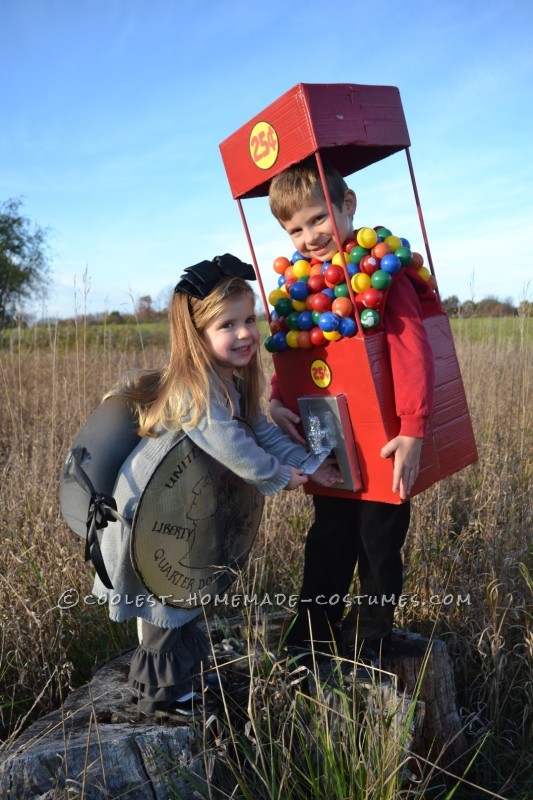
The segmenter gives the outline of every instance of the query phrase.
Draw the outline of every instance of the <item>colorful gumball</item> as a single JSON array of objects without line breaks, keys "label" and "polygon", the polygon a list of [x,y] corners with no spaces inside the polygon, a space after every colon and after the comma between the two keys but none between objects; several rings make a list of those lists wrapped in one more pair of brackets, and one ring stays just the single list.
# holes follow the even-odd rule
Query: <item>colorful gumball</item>
[{"label": "colorful gumball", "polygon": [[372,255],[365,255],[361,260],[359,264],[360,272],[368,274],[366,275],[371,275],[375,272],[380,268],[380,259],[379,259]]},{"label": "colorful gumball", "polygon": [[352,264],[358,265],[363,257],[369,254],[371,250],[358,245],[353,247],[353,248],[350,252],[350,260]]},{"label": "colorful gumball", "polygon": [[428,283],[431,288],[436,291],[437,289],[437,284],[436,279],[434,275],[430,275],[430,277],[428,279]]},{"label": "colorful gumball", "polygon": [[309,277],[308,284],[309,290],[314,293],[320,292],[326,287],[326,283],[322,274],[311,274]]},{"label": "colorful gumball", "polygon": [[313,312],[312,310],[312,318],[314,326],[318,326],[318,321],[320,317],[322,312],[314,310]]},{"label": "colorful gumball", "polygon": [[324,336],[326,340],[331,341],[336,341],[342,338],[342,337],[341,333],[337,330],[332,330],[334,331],[324,331]]},{"label": "colorful gumball", "polygon": [[417,270],[424,265],[424,260],[423,256],[419,253],[418,252],[414,252],[412,253],[412,257],[411,266],[413,266]]},{"label": "colorful gumball", "polygon": [[374,229],[365,227],[360,229],[357,234],[357,241],[358,245],[362,247],[367,249],[371,249],[376,243],[378,239],[378,235]]},{"label": "colorful gumball", "polygon": [[273,264],[273,268],[275,272],[281,275],[284,274],[285,270],[290,266],[291,262],[285,257],[279,257],[274,260]]},{"label": "colorful gumball", "polygon": [[409,248],[405,246],[401,246],[395,251],[395,255],[400,259],[402,266],[407,266],[411,263],[412,259],[412,252]]},{"label": "colorful gumball", "polygon": [[295,310],[287,315],[286,319],[289,330],[299,330],[299,313]]},{"label": "colorful gumball", "polygon": [[329,332],[334,331],[338,329],[339,319],[335,313],[331,312],[325,312],[319,317],[318,325],[321,330],[325,332]]},{"label": "colorful gumball", "polygon": [[278,332],[272,337],[274,345],[276,349],[276,352],[280,352],[286,350],[288,346],[286,339],[287,334],[282,332]]},{"label": "colorful gumball", "polygon": [[314,325],[311,312],[306,310],[299,313],[298,318],[298,326],[300,330],[304,330],[309,331]]},{"label": "colorful gumball", "polygon": [[277,301],[281,299],[286,298],[286,294],[278,288],[278,289],[273,290],[269,293],[268,298],[269,303],[274,306]]},{"label": "colorful gumball", "polygon": [[291,259],[291,264],[293,264],[300,260],[307,260],[299,251],[295,251]]},{"label": "colorful gumball", "polygon": [[332,312],[340,317],[347,317],[353,314],[353,305],[351,301],[348,297],[339,297],[333,301],[332,308]]},{"label": "colorful gumball", "polygon": [[330,297],[332,301],[335,299],[335,295],[334,290],[333,288],[328,287],[322,291],[323,294]]},{"label": "colorful gumball", "polygon": [[286,279],[284,275],[280,275],[278,279],[278,287],[280,288],[284,286],[286,282]]},{"label": "colorful gumball", "polygon": [[357,328],[356,322],[350,317],[342,317],[339,322],[338,332],[344,337],[349,338],[355,335]]},{"label": "colorful gumball", "polygon": [[376,232],[380,240],[383,241],[388,237],[392,235],[392,231],[382,226],[378,226]]},{"label": "colorful gumball", "polygon": [[366,308],[361,314],[361,325],[366,329],[376,328],[380,321],[380,316],[378,312],[374,309]]},{"label": "colorful gumball", "polygon": [[381,269],[391,274],[395,274],[402,266],[400,259],[396,255],[391,253],[381,259],[380,265]]},{"label": "colorful gumball", "polygon": [[344,252],[349,254],[353,248],[357,245],[357,241],[355,237],[350,237],[344,242],[343,247]]},{"label": "colorful gumball", "polygon": [[292,300],[292,306],[293,310],[298,312],[302,312],[307,309],[306,301],[304,301]]},{"label": "colorful gumball", "polygon": [[384,241],[388,244],[394,254],[399,247],[403,246],[399,237],[393,235],[389,235],[391,236],[386,237]]},{"label": "colorful gumball", "polygon": [[383,270],[379,270],[373,273],[371,277],[371,283],[373,287],[379,290],[384,291],[391,285],[392,277],[390,273]]},{"label": "colorful gumball", "polygon": [[295,330],[290,330],[286,335],[286,342],[289,348],[296,349],[299,347],[298,342],[298,337],[299,331]]},{"label": "colorful gumball", "polygon": [[361,295],[363,304],[367,308],[371,308],[375,309],[379,308],[383,300],[383,292],[373,287],[371,287]]},{"label": "colorful gumball", "polygon": [[400,237],[400,241],[402,242],[402,246],[408,249],[412,248],[411,247],[410,244],[408,240],[402,237]]},{"label": "colorful gumball", "polygon": [[371,284],[371,278],[368,274],[360,272],[353,276],[351,280],[352,289],[357,293],[365,291],[370,288]]},{"label": "colorful gumball", "polygon": [[310,338],[310,332],[306,330],[301,330],[297,335],[297,341],[299,349],[309,349],[313,346]]},{"label": "colorful gumball", "polygon": [[264,345],[267,351],[273,353],[277,352],[277,348],[275,343],[274,336],[270,335],[272,336],[267,337],[264,342]]},{"label": "colorful gumball", "polygon": [[[340,252],[338,252],[333,256],[332,260],[332,264],[340,266],[342,268],[343,264],[342,257]],[[346,251],[344,251],[344,261],[348,263],[349,257],[349,253]]]},{"label": "colorful gumball", "polygon": [[318,275],[322,275],[322,270],[323,266],[322,262],[319,262],[315,263],[311,262],[310,271],[310,276]]},{"label": "colorful gumball", "polygon": [[345,281],[345,277],[343,269],[338,265],[333,263],[324,271],[324,278],[328,286],[334,286]]},{"label": "colorful gumball", "polygon": [[342,283],[334,286],[334,293],[336,298],[349,297],[349,291],[347,283]]},{"label": "colorful gumball", "polygon": [[314,297],[316,296],[316,293],[313,293],[309,294],[305,301],[305,310],[307,310],[312,311],[313,309],[313,305],[312,305]]},{"label": "colorful gumball", "polygon": [[287,316],[293,309],[291,300],[287,297],[283,297],[275,301],[274,308],[276,312],[279,316]]},{"label": "colorful gumball", "polygon": [[311,268],[309,262],[305,260],[301,259],[293,263],[292,269],[294,274],[297,278],[299,278],[310,275]]},{"label": "colorful gumball", "polygon": [[418,274],[425,280],[428,281],[431,276],[431,274],[428,268],[424,266],[423,266],[417,270]]},{"label": "colorful gumball", "polygon": [[314,327],[310,332],[310,340],[313,346],[323,346],[327,343],[327,339],[325,338],[324,333],[319,327]]},{"label": "colorful gumball", "polygon": [[332,298],[328,295],[324,291],[316,294],[313,299],[312,304],[313,310],[323,313],[331,309],[332,302]]},{"label": "colorful gumball", "polygon": [[370,254],[380,259],[386,255],[390,254],[392,252],[390,247],[385,241],[378,242],[372,249]]},{"label": "colorful gumball", "polygon": [[290,286],[289,293],[292,299],[299,301],[304,301],[309,294],[310,290],[307,283],[298,280]]}]

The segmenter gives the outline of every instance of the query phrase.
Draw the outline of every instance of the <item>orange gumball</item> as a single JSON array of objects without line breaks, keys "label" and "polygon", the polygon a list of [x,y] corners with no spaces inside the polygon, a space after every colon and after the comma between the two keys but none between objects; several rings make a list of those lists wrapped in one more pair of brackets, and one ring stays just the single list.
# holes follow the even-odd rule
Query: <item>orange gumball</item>
[{"label": "orange gumball", "polygon": [[387,255],[391,253],[392,251],[389,245],[385,242],[379,242],[371,249],[371,255],[375,257],[380,259]]},{"label": "orange gumball", "polygon": [[412,258],[410,266],[412,266],[417,270],[421,268],[424,264],[424,260],[423,256],[419,253],[417,252],[413,252],[412,254]]},{"label": "orange gumball", "polygon": [[287,258],[283,257],[277,257],[273,263],[273,267],[274,271],[278,274],[284,274],[286,269],[291,266],[291,262]]},{"label": "orange gumball", "polygon": [[332,311],[339,316],[344,317],[348,317],[352,315],[353,311],[353,305],[351,301],[348,297],[339,297],[333,301],[332,306]]},{"label": "orange gumball", "polygon": [[323,265],[320,261],[319,263],[313,264],[310,269],[310,276],[315,275],[322,275],[322,269]]},{"label": "orange gumball", "polygon": [[300,349],[309,349],[314,346],[311,341],[309,331],[300,331],[297,335],[297,344]]}]

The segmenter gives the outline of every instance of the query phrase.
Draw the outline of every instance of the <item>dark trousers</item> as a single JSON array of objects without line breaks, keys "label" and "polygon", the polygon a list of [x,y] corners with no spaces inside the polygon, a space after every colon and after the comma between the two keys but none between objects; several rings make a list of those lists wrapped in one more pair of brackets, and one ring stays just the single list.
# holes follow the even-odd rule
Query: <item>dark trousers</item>
[{"label": "dark trousers", "polygon": [[359,637],[375,641],[389,636],[393,624],[394,608],[402,591],[403,571],[401,552],[407,533],[410,517],[410,506],[408,502],[399,505],[315,495],[314,499],[315,519],[306,539],[303,581],[296,619],[288,634],[287,644],[307,647],[312,639],[319,649],[320,642],[331,642],[337,638],[340,621],[347,606],[347,597],[357,565],[359,585],[358,599],[354,604],[358,611]]}]

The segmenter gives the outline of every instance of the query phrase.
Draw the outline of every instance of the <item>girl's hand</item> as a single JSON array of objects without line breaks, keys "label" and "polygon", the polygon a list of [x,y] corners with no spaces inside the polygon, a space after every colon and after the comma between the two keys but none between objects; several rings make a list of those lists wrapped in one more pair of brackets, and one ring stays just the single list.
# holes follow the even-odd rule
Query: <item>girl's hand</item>
[{"label": "girl's hand", "polygon": [[420,455],[423,439],[407,436],[399,435],[387,443],[382,449],[380,454],[382,458],[387,458],[394,455],[394,465],[392,491],[400,494],[401,500],[406,500],[418,476]]},{"label": "girl's hand", "polygon": [[338,467],[336,460],[332,458],[327,458],[320,466],[310,477],[311,480],[321,486],[328,487],[336,484],[343,483],[342,475]]},{"label": "girl's hand", "polygon": [[306,483],[308,481],[308,477],[302,470],[295,467],[291,467],[291,477],[288,483],[284,488],[289,491],[295,489],[299,486]]},{"label": "girl's hand", "polygon": [[300,421],[300,417],[282,404],[280,400],[274,399],[270,401],[269,409],[272,420],[296,443],[306,446],[306,440],[301,435],[296,427]]}]

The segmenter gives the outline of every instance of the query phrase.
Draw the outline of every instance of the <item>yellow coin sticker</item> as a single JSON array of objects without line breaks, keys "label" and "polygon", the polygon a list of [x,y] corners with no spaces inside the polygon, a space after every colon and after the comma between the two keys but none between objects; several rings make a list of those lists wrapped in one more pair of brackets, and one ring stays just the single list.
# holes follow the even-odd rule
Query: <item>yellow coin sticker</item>
[{"label": "yellow coin sticker", "polygon": [[249,147],[252,159],[258,168],[266,170],[272,167],[278,158],[279,148],[279,143],[277,135],[271,124],[265,121],[261,121],[255,124],[250,134]]},{"label": "yellow coin sticker", "polygon": [[317,359],[311,363],[311,377],[316,386],[321,388],[325,388],[329,386],[332,379],[332,375],[328,365],[322,359]]}]

